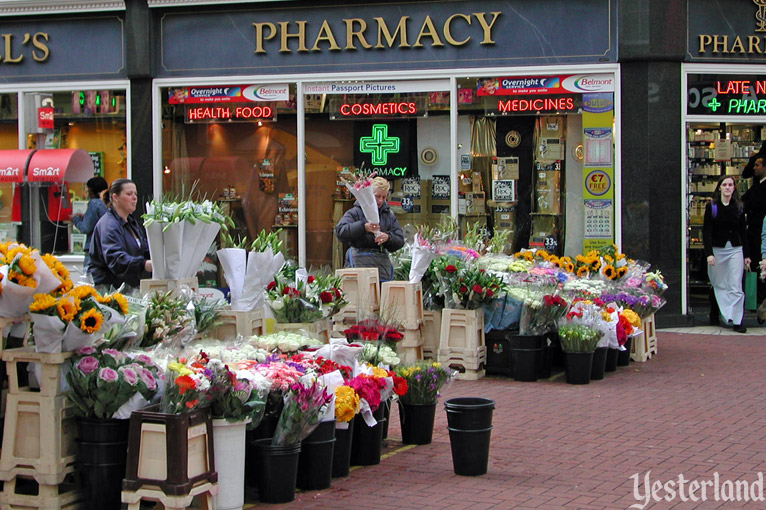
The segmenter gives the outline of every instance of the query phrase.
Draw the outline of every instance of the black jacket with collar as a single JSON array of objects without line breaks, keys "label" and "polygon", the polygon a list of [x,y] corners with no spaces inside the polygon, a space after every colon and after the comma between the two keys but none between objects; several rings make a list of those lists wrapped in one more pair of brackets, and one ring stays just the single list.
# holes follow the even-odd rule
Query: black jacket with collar
[{"label": "black jacket with collar", "polygon": [[88,269],[96,285],[112,285],[116,290],[123,282],[132,287],[139,287],[141,278],[150,276],[144,269],[146,260],[150,259],[147,237],[144,229],[133,216],[129,216],[127,221],[123,220],[110,206],[106,212],[99,220],[93,232],[90,247],[90,263]]}]

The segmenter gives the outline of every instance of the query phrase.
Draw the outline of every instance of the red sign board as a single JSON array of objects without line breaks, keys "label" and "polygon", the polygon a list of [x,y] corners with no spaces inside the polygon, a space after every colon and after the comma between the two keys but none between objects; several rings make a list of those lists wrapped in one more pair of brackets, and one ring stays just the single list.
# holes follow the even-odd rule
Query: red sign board
[{"label": "red sign board", "polygon": [[233,122],[276,121],[276,109],[270,104],[258,104],[254,105],[235,105],[199,106],[185,106],[185,123],[212,123],[224,121]]},{"label": "red sign board", "polygon": [[38,128],[43,129],[54,129],[54,108],[50,107],[41,107],[37,109],[38,115],[37,114],[38,122]]}]

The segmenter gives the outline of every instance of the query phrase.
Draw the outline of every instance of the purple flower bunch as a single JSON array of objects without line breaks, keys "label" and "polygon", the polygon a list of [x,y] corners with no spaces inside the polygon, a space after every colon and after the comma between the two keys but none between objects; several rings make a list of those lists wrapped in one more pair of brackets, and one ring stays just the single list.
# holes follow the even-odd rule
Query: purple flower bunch
[{"label": "purple flower bunch", "polygon": [[272,444],[281,446],[298,443],[307,437],[317,427],[320,418],[333,396],[327,392],[325,387],[317,381],[306,384],[299,382],[291,385],[284,395],[284,405],[273,437]]},{"label": "purple flower bunch", "polygon": [[148,356],[142,354],[131,357],[123,352],[108,348],[82,347],[70,360],[72,365],[66,376],[69,387],[67,397],[75,406],[75,413],[83,417],[112,418],[119,408],[139,393],[148,402],[155,398],[163,377],[159,369]]}]

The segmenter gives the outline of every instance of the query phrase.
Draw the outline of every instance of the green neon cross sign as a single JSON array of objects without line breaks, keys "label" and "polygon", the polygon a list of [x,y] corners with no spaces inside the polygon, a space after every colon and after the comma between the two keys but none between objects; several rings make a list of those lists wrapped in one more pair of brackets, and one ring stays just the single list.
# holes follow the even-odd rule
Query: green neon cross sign
[{"label": "green neon cross sign", "polygon": [[397,137],[388,137],[388,126],[384,124],[375,124],[372,128],[372,136],[368,137],[360,137],[359,146],[360,153],[371,153],[371,161],[373,165],[387,165],[388,153],[398,153],[400,148],[400,139]]},{"label": "green neon cross sign", "polygon": [[711,99],[713,100],[710,100],[707,106],[714,112],[716,111],[718,107],[722,106],[720,102],[715,98]]}]

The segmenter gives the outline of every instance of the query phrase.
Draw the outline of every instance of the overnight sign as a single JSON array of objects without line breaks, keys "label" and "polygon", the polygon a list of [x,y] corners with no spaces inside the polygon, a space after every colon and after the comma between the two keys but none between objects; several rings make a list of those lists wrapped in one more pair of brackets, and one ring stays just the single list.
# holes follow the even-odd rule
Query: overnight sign
[{"label": "overnight sign", "polygon": [[273,104],[265,103],[257,104],[227,105],[229,104],[206,105],[184,106],[184,115],[185,123],[203,123],[238,122],[276,121],[276,109]]},{"label": "overnight sign", "polygon": [[724,75],[689,75],[687,90],[687,114],[731,116],[766,115],[766,76]]}]

